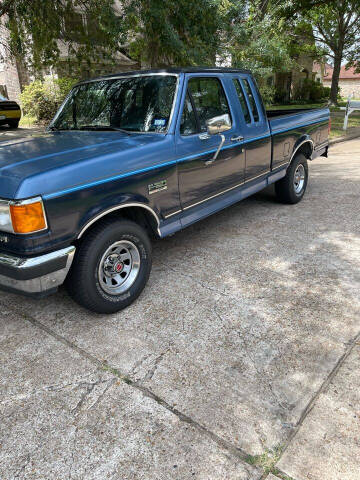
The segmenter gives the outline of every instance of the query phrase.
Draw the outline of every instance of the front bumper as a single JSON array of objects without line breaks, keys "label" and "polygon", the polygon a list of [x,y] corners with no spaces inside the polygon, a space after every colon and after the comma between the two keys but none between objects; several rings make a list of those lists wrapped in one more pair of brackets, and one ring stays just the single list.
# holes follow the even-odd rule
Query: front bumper
[{"label": "front bumper", "polygon": [[6,290],[29,295],[40,296],[48,294],[56,291],[57,287],[63,283],[70,268],[75,254],[75,247],[71,246],[66,248],[40,256],[31,258],[19,257],[0,252],[0,288]]}]

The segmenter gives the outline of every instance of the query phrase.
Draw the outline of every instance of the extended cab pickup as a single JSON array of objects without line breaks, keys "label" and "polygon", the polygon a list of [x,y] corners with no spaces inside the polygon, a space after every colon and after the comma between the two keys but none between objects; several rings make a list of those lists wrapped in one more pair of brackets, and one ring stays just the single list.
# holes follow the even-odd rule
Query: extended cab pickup
[{"label": "extended cab pickup", "polygon": [[65,282],[72,297],[83,306],[100,313],[115,312],[129,305],[143,290],[151,271],[151,236],[165,237],[274,183],[279,201],[295,204],[304,196],[308,180],[308,160],[328,154],[329,109],[266,111],[251,73],[244,70],[216,68],[200,69],[170,69],[123,73],[82,82],[73,88],[45,133],[36,136],[0,143],[0,287],[13,291],[36,295],[50,294]]}]

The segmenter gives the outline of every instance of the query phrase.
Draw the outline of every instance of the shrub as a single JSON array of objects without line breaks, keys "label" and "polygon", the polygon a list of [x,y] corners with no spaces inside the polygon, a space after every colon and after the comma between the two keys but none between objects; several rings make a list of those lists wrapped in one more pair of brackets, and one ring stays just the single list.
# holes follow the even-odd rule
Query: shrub
[{"label": "shrub", "polygon": [[293,96],[293,100],[308,101],[315,103],[323,101],[328,100],[330,96],[330,87],[324,87],[321,83],[308,79],[303,82],[302,86],[296,89]]},{"label": "shrub", "polygon": [[277,104],[283,104],[288,103],[288,96],[287,91],[281,88],[276,88],[274,98],[274,102]]},{"label": "shrub", "polygon": [[263,101],[266,106],[272,105],[274,103],[275,93],[275,88],[274,86],[265,84],[263,85],[260,84],[259,87],[260,93],[262,97]]},{"label": "shrub", "polygon": [[72,78],[49,78],[43,81],[39,80],[34,81],[25,87],[20,97],[24,115],[31,117],[35,117],[37,123],[49,122],[53,117],[74,83],[76,83]]}]

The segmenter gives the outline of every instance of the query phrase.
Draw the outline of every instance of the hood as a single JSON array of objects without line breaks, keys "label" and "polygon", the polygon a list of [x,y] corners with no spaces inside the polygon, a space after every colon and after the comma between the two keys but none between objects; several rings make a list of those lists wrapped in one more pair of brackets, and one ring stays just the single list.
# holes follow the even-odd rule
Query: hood
[{"label": "hood", "polygon": [[[74,132],[53,132],[26,137],[10,141],[0,142],[0,198],[17,199],[49,194],[64,187],[74,186],[116,174],[126,173],[136,168],[136,163],[139,155],[129,155],[130,151],[138,152],[148,150],[149,146],[165,141],[165,135],[157,134],[127,134],[119,132],[111,132],[78,131]],[[116,169],[114,173],[114,162],[116,162]]]}]

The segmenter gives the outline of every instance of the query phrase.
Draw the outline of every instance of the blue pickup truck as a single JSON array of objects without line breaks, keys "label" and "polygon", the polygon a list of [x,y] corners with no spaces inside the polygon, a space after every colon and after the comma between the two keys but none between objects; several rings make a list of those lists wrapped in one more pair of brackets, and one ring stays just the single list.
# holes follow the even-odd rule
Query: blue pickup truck
[{"label": "blue pickup truck", "polygon": [[144,288],[150,274],[152,260],[150,239],[154,236],[165,237],[274,183],[277,196],[282,203],[295,204],[303,198],[308,182],[308,160],[328,154],[329,109],[266,111],[250,71],[221,68],[170,68],[166,69],[122,73],[81,82],[73,88],[46,131],[36,136],[0,143],[0,288],[29,295],[42,295],[54,292],[64,282],[71,296],[80,304],[95,312],[108,313],[119,311],[135,300]]}]

